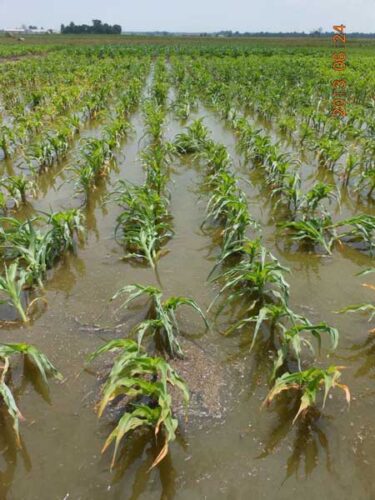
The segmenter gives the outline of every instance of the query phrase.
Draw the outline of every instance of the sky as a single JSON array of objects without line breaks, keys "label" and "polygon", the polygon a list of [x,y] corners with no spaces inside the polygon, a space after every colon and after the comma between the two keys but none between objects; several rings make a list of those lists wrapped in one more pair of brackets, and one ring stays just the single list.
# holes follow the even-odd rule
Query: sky
[{"label": "sky", "polygon": [[11,28],[26,25],[35,25],[39,27],[58,29],[62,23],[67,25],[71,20],[78,24],[90,24],[92,19],[99,19],[110,24],[120,24],[124,31],[183,31],[192,32],[229,30],[254,32],[261,31],[311,31],[320,28],[330,32],[333,24],[345,24],[347,33],[353,31],[375,32],[375,0],[191,0],[35,0],[0,0],[0,28]]}]

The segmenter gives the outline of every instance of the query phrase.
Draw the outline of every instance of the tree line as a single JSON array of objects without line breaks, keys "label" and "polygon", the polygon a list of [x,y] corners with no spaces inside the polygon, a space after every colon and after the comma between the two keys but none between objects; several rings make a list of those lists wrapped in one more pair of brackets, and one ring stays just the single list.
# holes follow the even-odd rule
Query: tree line
[{"label": "tree line", "polygon": [[73,22],[65,26],[63,23],[61,26],[61,30],[60,30],[62,34],[121,34],[122,30],[121,26],[117,24],[111,25],[104,23],[100,20],[92,20],[92,25],[88,25],[84,24],[80,25],[77,25]]}]

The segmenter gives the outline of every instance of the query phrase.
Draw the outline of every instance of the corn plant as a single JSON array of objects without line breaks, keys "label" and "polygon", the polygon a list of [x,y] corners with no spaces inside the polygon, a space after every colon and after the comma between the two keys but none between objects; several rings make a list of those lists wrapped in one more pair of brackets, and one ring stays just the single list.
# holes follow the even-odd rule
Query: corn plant
[{"label": "corn plant", "polygon": [[286,372],[276,380],[274,385],[267,397],[264,404],[270,404],[276,396],[285,391],[295,390],[298,391],[300,399],[300,406],[297,413],[294,418],[293,423],[311,408],[315,406],[317,398],[321,388],[324,388],[323,407],[324,408],[326,400],[331,390],[337,388],[341,389],[345,394],[348,405],[350,402],[350,395],[349,388],[345,385],[339,382],[341,375],[339,368],[335,366],[331,366],[327,369],[311,368],[306,370],[293,373]]},{"label": "corn plant", "polygon": [[301,179],[298,173],[292,174],[285,174],[282,180],[277,184],[271,181],[271,198],[278,197],[278,199],[274,206],[275,210],[282,204],[286,205],[288,209],[294,212],[297,212],[301,205],[303,200],[303,197],[301,187]]},{"label": "corn plant", "polygon": [[[27,273],[22,268],[20,269],[17,262],[14,262],[8,267],[4,264],[4,275],[0,275],[0,292],[7,297],[7,302],[13,305],[18,312],[23,322],[28,322],[28,318],[22,303],[22,292],[27,280]],[[0,303],[4,303],[3,299]]]},{"label": "corn plant", "polygon": [[191,125],[186,128],[186,132],[178,134],[174,142],[175,145],[179,154],[189,154],[202,152],[205,147],[208,140],[209,134],[207,129],[203,123],[203,119],[199,119],[194,121]]},{"label": "corn plant", "polygon": [[15,150],[18,140],[16,131],[9,127],[5,125],[0,125],[0,147],[3,152],[4,158],[9,158]]},{"label": "corn plant", "polygon": [[372,253],[375,245],[374,239],[375,235],[375,216],[370,215],[366,214],[362,214],[350,217],[335,223],[334,228],[344,228],[349,226],[350,228],[340,234],[340,238],[348,239],[353,242],[361,241],[366,243],[371,253]]},{"label": "corn plant", "polygon": [[257,248],[253,248],[245,247],[241,261],[230,269],[215,277],[213,281],[221,281],[225,282],[211,304],[209,310],[220,296],[228,292],[225,302],[229,303],[235,300],[254,299],[248,310],[252,310],[256,305],[261,307],[267,303],[276,301],[286,302],[289,294],[289,286],[284,277],[283,273],[289,270],[282,266],[274,256],[270,253],[258,242]]},{"label": "corn plant", "polygon": [[11,357],[19,354],[30,360],[42,378],[44,383],[48,384],[48,375],[60,380],[62,376],[43,353],[33,346],[25,343],[4,343],[0,345],[0,358],[2,361],[0,380],[0,396],[13,422],[13,427],[17,440],[18,445],[21,446],[19,430],[19,422],[23,417],[17,405],[13,394],[7,382],[8,375],[10,370],[10,361]]},{"label": "corn plant", "polygon": [[33,220],[29,220],[22,222],[10,217],[1,219],[9,226],[3,232],[2,236],[3,242],[3,249],[6,259],[18,259],[25,267],[27,274],[27,284],[30,286],[35,283],[43,290],[43,284],[42,282],[49,265],[48,257],[50,248],[50,237],[49,233],[43,233],[34,227]]},{"label": "corn plant", "polygon": [[333,170],[337,162],[340,158],[344,152],[344,148],[342,143],[338,139],[326,137],[322,137],[313,142],[312,149],[316,151],[317,153],[318,162],[323,166],[331,170]]},{"label": "corn plant", "polygon": [[226,171],[217,173],[212,181],[216,185],[207,205],[206,214],[202,227],[210,220],[220,222],[223,227],[222,235],[223,239],[222,250],[224,254],[234,244],[244,239],[247,228],[254,222],[248,211],[247,201],[243,193],[237,189],[236,182],[234,178]]},{"label": "corn plant", "polygon": [[145,183],[151,190],[155,190],[160,195],[166,192],[166,187],[170,177],[170,166],[175,150],[174,145],[169,143],[155,143],[150,145],[141,152],[141,158],[143,166],[146,172],[146,179]]},{"label": "corn plant", "polygon": [[[337,313],[341,313],[364,312],[370,313],[368,322],[370,322],[374,319],[375,315],[375,305],[370,303],[362,303],[360,304],[353,304],[339,310]],[[375,268],[369,268],[357,274],[360,275],[366,275],[375,272]],[[363,283],[362,286],[370,289],[375,292],[375,286],[371,284],[367,283]],[[369,333],[374,333],[375,329],[371,329]]]},{"label": "corn plant", "polygon": [[328,214],[326,214],[320,217],[310,217],[303,220],[293,221],[278,224],[281,228],[288,231],[291,235],[292,240],[313,245],[318,245],[324,248],[328,254],[332,254],[332,247],[334,242],[337,238],[331,218]]},{"label": "corn plant", "polygon": [[133,186],[123,181],[120,181],[118,190],[115,194],[116,201],[122,206],[124,211],[117,217],[116,235],[121,228],[121,241],[130,252],[124,258],[130,258],[145,259],[154,269],[158,259],[162,253],[162,246],[173,234],[168,210],[169,200],[164,194],[159,195],[155,190],[151,189],[146,185],[140,186]]},{"label": "corn plant", "polygon": [[8,209],[8,199],[6,195],[1,191],[0,192],[0,211],[1,209],[3,216],[7,215]]},{"label": "corn plant", "polygon": [[360,156],[355,153],[352,151],[350,151],[346,159],[344,169],[343,167],[343,172],[342,176],[344,185],[348,186],[350,179],[352,175],[360,165],[361,161],[360,160]]},{"label": "corn plant", "polygon": [[54,146],[49,137],[45,137],[36,142],[32,143],[28,148],[25,159],[28,166],[31,172],[37,172],[50,167],[53,165],[56,159],[56,154]]},{"label": "corn plant", "polygon": [[145,123],[145,127],[146,133],[151,137],[154,142],[158,142],[162,139],[163,131],[163,126],[165,118],[165,109],[154,101],[148,100],[144,102],[143,111]]},{"label": "corn plant", "polygon": [[84,233],[84,225],[83,227],[84,217],[82,213],[79,209],[72,209],[64,211],[56,212],[48,215],[45,221],[53,227],[50,232],[51,242],[55,256],[51,256],[50,259],[53,260],[69,250],[75,251],[76,245],[75,235],[79,236]]},{"label": "corn plant", "polygon": [[356,189],[359,191],[365,189],[367,190],[367,197],[371,197],[373,192],[375,188],[375,168],[369,168],[363,171],[362,170],[359,180],[358,185]]},{"label": "corn plant", "polygon": [[194,300],[186,297],[174,296],[168,298],[162,301],[162,291],[156,287],[133,284],[135,285],[126,286],[122,288],[113,296],[112,301],[123,295],[129,296],[121,306],[121,308],[125,308],[133,301],[142,296],[146,296],[151,301],[150,316],[134,328],[133,333],[137,334],[139,347],[141,345],[144,335],[149,332],[154,336],[161,337],[164,345],[172,356],[177,355],[182,357],[183,353],[178,338],[180,331],[177,319],[175,314],[177,309],[184,305],[189,306],[199,313],[208,328],[207,321],[203,313]]},{"label": "corn plant", "polygon": [[107,138],[89,138],[84,141],[81,151],[81,158],[78,165],[71,167],[70,169],[75,174],[76,180],[76,188],[78,192],[83,192],[87,197],[92,189],[95,189],[97,183],[100,178],[104,177],[108,174],[111,160],[113,160],[113,149],[117,143],[112,137],[111,139]]},{"label": "corn plant", "polygon": [[42,290],[44,287],[42,283],[48,269],[52,268],[56,261],[66,252],[70,250],[75,250],[75,242],[74,238],[75,234],[81,235],[83,229],[81,222],[83,221],[81,211],[74,209],[63,212],[57,212],[47,216],[44,220],[48,224],[52,226],[49,230],[43,232],[33,226],[35,220],[29,220],[25,222],[21,222],[13,218],[2,218],[2,221],[6,223],[8,227],[0,232],[0,237],[3,241],[3,247],[6,259],[17,259],[24,265],[26,272],[28,285],[32,286],[35,282]]},{"label": "corn plant", "polygon": [[225,146],[221,144],[217,144],[211,140],[208,140],[205,145],[204,150],[198,155],[203,161],[207,170],[208,177],[214,174],[227,169],[232,163],[231,158]]},{"label": "corn plant", "polygon": [[122,138],[126,137],[132,129],[131,125],[125,117],[118,116],[110,122],[111,123],[104,127],[104,137],[108,144],[110,149],[112,150],[120,146],[120,142]]},{"label": "corn plant", "polygon": [[[276,362],[275,361],[274,373],[287,361],[290,355],[291,355],[297,360],[298,368],[301,372],[301,357],[302,347],[307,347],[313,355],[315,352],[312,344],[307,337],[308,334],[315,338],[320,349],[322,341],[322,334],[324,334],[330,338],[332,351],[337,348],[339,335],[337,330],[323,322],[322,323],[312,324],[307,318],[299,318],[298,322],[293,322],[292,326],[281,326],[280,339],[280,347],[278,350],[278,356]],[[293,316],[290,317],[294,320]]]},{"label": "corn plant", "polygon": [[151,466],[152,469],[162,461],[168,453],[169,443],[175,440],[175,432],[179,423],[173,415],[173,402],[168,388],[169,384],[178,388],[182,394],[186,406],[189,401],[189,394],[187,386],[183,380],[164,359],[157,357],[149,357],[134,341],[126,339],[109,340],[89,357],[90,362],[99,356],[108,352],[118,352],[108,377],[102,389],[102,398],[99,405],[98,413],[100,417],[113,399],[119,396],[126,397],[126,406],[124,412],[115,428],[108,437],[103,447],[102,453],[114,442],[115,446],[111,466],[114,467],[119,447],[123,438],[127,436],[137,429],[147,428],[153,428],[157,439],[160,434],[164,435],[164,442],[161,450]]},{"label": "corn plant", "polygon": [[314,216],[322,201],[326,199],[327,200],[338,200],[339,198],[338,192],[335,190],[335,186],[323,183],[324,182],[317,182],[311,189],[304,194],[303,199],[301,205],[301,210],[306,213],[310,216]]},{"label": "corn plant", "polygon": [[8,192],[10,196],[14,201],[17,207],[21,201],[24,205],[27,201],[27,193],[35,194],[35,182],[22,175],[16,176],[10,176],[0,181],[0,185]]}]

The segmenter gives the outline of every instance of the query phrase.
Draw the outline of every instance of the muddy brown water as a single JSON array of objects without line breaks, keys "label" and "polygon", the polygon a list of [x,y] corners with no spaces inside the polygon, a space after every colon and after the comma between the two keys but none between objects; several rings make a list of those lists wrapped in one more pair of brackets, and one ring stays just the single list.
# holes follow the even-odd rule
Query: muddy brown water
[{"label": "muddy brown water", "polygon": [[[121,210],[114,204],[102,204],[118,177],[141,183],[144,176],[138,158],[139,140],[143,133],[143,121],[139,112],[131,116],[135,131],[117,153],[118,169],[96,192],[88,209],[86,241],[75,256],[69,256],[52,272],[46,284],[47,306],[29,327],[2,327],[2,341],[29,341],[45,352],[64,375],[63,383],[51,382],[49,397],[28,376],[22,377],[23,366],[19,365],[13,376],[19,405],[27,420],[21,425],[23,448],[17,452],[10,428],[3,420],[0,436],[0,498],[17,500],[188,499],[285,499],[294,498],[369,499],[375,497],[375,487],[372,479],[375,462],[374,392],[375,339],[368,331],[367,317],[360,315],[339,316],[332,312],[348,304],[373,300],[372,292],[360,286],[363,280],[355,274],[372,263],[370,258],[353,249],[344,248],[327,257],[286,250],[275,236],[275,225],[257,185],[244,184],[253,216],[261,223],[264,243],[291,271],[287,278],[291,286],[291,306],[314,321],[324,320],[341,329],[339,349],[332,355],[324,348],[319,359],[323,364],[345,365],[344,380],[351,388],[353,399],[349,412],[341,394],[329,400],[324,411],[292,425],[297,406],[292,398],[281,398],[269,409],[259,409],[268,389],[270,354],[267,339],[260,340],[253,352],[249,352],[250,340],[246,333],[227,338],[220,334],[230,318],[221,314],[212,324],[212,331],[206,331],[199,317],[187,309],[180,314],[189,359],[179,364],[181,371],[192,384],[194,394],[191,414],[187,423],[181,418],[181,430],[167,457],[155,470],[148,471],[157,451],[152,435],[146,434],[125,442],[116,469],[109,471],[111,453],[100,454],[104,440],[113,427],[109,418],[97,419],[93,408],[99,385],[94,371],[83,371],[84,358],[106,340],[127,332],[137,316],[142,314],[142,303],[128,312],[117,313],[108,300],[119,287],[136,282],[157,284],[153,270],[122,261],[123,251],[114,240],[115,219]],[[207,199],[199,190],[203,169],[190,158],[175,162],[170,188],[175,236],[167,245],[169,252],[157,266],[165,294],[192,296],[206,310],[218,288],[205,281],[219,251],[209,233],[200,231]],[[62,164],[41,177],[43,196],[31,202],[35,210],[64,209],[80,204]],[[235,151],[235,137],[212,113],[202,107],[197,116],[203,114],[214,139],[227,145],[234,160],[234,170],[249,179],[249,169],[243,166]],[[181,125],[169,117],[165,136],[171,138],[181,130]],[[125,324],[119,333],[110,329],[117,323]],[[87,134],[97,134],[97,126],[93,124]],[[203,378],[212,391],[202,390]],[[108,329],[98,330],[91,325],[99,325]]]}]

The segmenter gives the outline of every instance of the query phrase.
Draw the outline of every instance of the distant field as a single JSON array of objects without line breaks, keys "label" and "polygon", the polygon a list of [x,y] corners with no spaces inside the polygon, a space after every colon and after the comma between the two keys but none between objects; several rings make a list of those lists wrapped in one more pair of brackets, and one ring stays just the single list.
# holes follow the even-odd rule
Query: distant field
[{"label": "distant field", "polygon": [[[309,38],[293,37],[289,38],[279,37],[246,38],[242,37],[195,37],[183,36],[177,37],[100,35],[24,35],[22,41],[0,34],[0,58],[3,62],[9,58],[13,58],[30,54],[39,54],[62,49],[66,47],[90,47],[107,46],[135,49],[142,48],[155,55],[162,49],[167,52],[176,50],[189,53],[197,49],[208,54],[212,51],[226,53],[234,51],[238,54],[262,53],[266,55],[288,52],[310,55],[314,53],[329,53],[332,49],[332,41],[330,37],[313,37]],[[348,38],[347,48],[353,53],[368,56],[373,56],[375,52],[375,39],[352,39]]]},{"label": "distant field", "polygon": [[[58,34],[48,35],[22,35],[25,41],[20,41],[9,37],[4,34],[0,34],[0,45],[7,45],[25,46],[36,45],[101,45],[105,44],[118,45],[141,45],[145,44],[162,45],[202,45],[221,46],[225,45],[234,46],[243,46],[256,47],[260,46],[275,47],[332,47],[331,37],[313,37],[309,38],[295,37],[227,37],[173,36],[169,37],[161,36],[152,36],[134,35],[130,36],[120,35],[62,35]],[[353,47],[362,47],[375,48],[375,39],[366,39],[354,38],[352,40],[348,34],[349,42]]]}]

